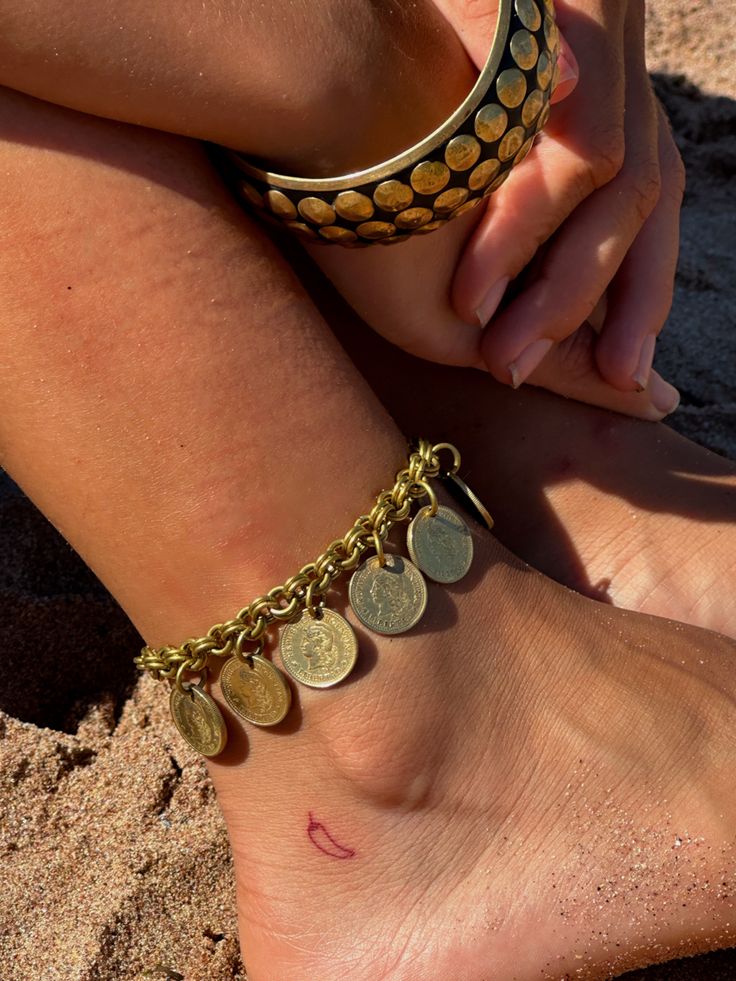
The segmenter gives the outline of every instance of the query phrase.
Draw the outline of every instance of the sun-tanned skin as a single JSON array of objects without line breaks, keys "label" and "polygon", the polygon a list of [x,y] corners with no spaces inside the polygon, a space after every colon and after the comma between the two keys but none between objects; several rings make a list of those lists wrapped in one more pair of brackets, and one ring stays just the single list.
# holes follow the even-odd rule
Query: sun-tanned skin
[{"label": "sun-tanned skin", "polygon": [[[0,84],[88,113],[221,143],[239,149],[280,171],[311,176],[343,174],[390,158],[421,140],[447,119],[470,90],[487,55],[497,20],[498,0],[270,0],[268,4],[221,0],[214,6],[190,0],[160,0],[155,6],[135,0],[28,0],[5,9],[0,40]],[[501,381],[518,384],[547,351],[534,382],[564,395],[647,418],[660,419],[676,405],[677,391],[649,371],[655,340],[670,304],[683,180],[682,166],[662,113],[658,113],[644,63],[644,7],[636,0],[561,0],[555,5],[563,38],[554,112],[534,150],[498,192],[456,271],[454,293],[457,315],[448,330],[440,321],[417,337],[411,320],[386,325],[379,316],[372,325],[387,332],[402,347],[442,363],[467,365],[482,360]],[[600,368],[570,379],[558,344],[597,309],[607,288],[607,313],[595,354]],[[493,319],[494,330],[481,333],[505,287],[533,259],[536,270],[515,302]],[[575,54],[583,83],[576,87]]]},{"label": "sun-tanned skin", "polygon": [[[475,568],[458,587],[431,586],[428,616],[414,633],[389,640],[360,631],[361,667],[350,681],[329,692],[299,691],[295,710],[280,731],[245,730],[228,714],[231,745],[210,767],[235,854],[241,938],[252,981],[453,977],[463,981],[607,976],[623,967],[734,942],[732,736],[736,716],[733,642],[711,633],[610,608],[567,591],[514,559],[492,536],[477,531]],[[401,463],[404,440],[266,239],[230,205],[196,146],[83,118],[5,92],[0,104],[3,230],[8,246],[0,255],[3,355],[0,359],[0,445],[4,464],[99,573],[153,644],[202,631],[265,587],[284,578],[345,528]],[[482,455],[470,449],[476,484]]]}]

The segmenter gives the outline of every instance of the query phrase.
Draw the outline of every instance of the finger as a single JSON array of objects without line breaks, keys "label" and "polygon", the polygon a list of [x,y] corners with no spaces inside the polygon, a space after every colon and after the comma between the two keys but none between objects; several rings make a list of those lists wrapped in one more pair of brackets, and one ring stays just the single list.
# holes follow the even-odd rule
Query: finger
[{"label": "finger", "polygon": [[656,339],[666,320],[671,306],[679,246],[679,221],[684,185],[684,168],[662,109],[658,107],[660,126],[659,139],[660,167],[662,183],[659,201],[624,260],[609,290],[609,303],[605,326],[596,349],[596,359],[601,375],[616,387],[624,388],[631,377],[642,387],[646,386],[652,364]]},{"label": "finger", "polygon": [[589,325],[584,325],[562,343],[553,347],[548,355],[531,376],[529,382],[565,397],[649,421],[659,421],[676,409],[679,402],[679,392],[652,370],[646,390],[640,391],[623,392],[615,389],[599,374],[595,360],[596,334]]},{"label": "finger", "polygon": [[[544,258],[540,278],[503,312],[486,332],[482,349],[488,367],[499,381],[510,381],[516,388],[528,377],[550,341],[559,342],[577,329],[589,316],[623,262],[626,255],[659,200],[661,185],[659,161],[659,134],[657,110],[647,76],[627,76],[627,107],[625,136],[628,150],[622,171],[613,181],[583,202],[558,232]],[[635,390],[642,387],[632,371],[618,382],[622,390]],[[630,51],[642,43],[642,37],[636,36],[627,41]]]},{"label": "finger", "polygon": [[619,58],[623,47],[623,19],[608,24],[608,34],[572,16],[564,26],[571,46],[579,56],[582,83],[565,102],[555,107],[546,129],[525,162],[491,198],[489,210],[461,259],[453,285],[453,302],[458,315],[468,323],[487,323],[494,312],[493,301],[500,299],[498,284],[517,275],[528,264],[540,244],[548,240],[584,199],[616,177],[624,160],[624,70]]},{"label": "finger", "polygon": [[[654,173],[647,148],[642,145],[628,158],[626,168],[616,180],[583,203],[558,233],[542,260],[540,276],[502,311],[486,329],[482,343],[482,354],[489,369],[497,380],[519,386],[529,375],[544,354],[544,347],[563,340],[591,315],[623,260],[647,215],[654,208],[659,192],[658,167]],[[633,390],[639,387],[630,376],[624,388]]]},{"label": "finger", "polygon": [[606,291],[600,298],[596,306],[587,318],[587,322],[597,334],[600,334],[606,319],[608,306],[608,296]]},{"label": "finger", "polygon": [[[439,9],[462,42],[466,51],[478,70],[482,68],[486,61],[497,29],[499,0],[480,0],[472,3],[467,0],[434,0],[435,6]],[[558,56],[558,83],[552,98],[553,103],[561,101],[573,92],[579,77],[579,68],[577,60],[562,31],[560,31],[560,44]]]}]

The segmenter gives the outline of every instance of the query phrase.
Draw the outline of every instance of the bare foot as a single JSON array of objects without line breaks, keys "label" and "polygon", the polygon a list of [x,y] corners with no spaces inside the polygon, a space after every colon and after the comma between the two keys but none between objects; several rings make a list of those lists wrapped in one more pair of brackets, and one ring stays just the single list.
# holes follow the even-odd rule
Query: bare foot
[{"label": "bare foot", "polygon": [[681,621],[736,637],[736,466],[661,425],[637,421],[528,388],[515,393],[476,372],[438,367],[406,356],[364,335],[355,323],[344,334],[362,371],[368,376],[379,395],[405,432],[434,431],[464,447],[464,458],[472,484],[491,509],[496,523],[494,534],[512,551],[557,581],[595,599],[621,607]]},{"label": "bare foot", "polygon": [[[344,345],[403,430],[410,433],[436,432],[462,446],[476,489],[485,498],[497,522],[494,533],[512,551],[554,579],[586,595],[614,605],[687,622],[736,637],[736,603],[732,600],[736,573],[736,466],[658,424],[645,423],[554,396],[528,385],[515,393],[478,371],[440,366],[407,356],[369,332],[324,283],[315,293]],[[434,267],[419,278],[403,250],[392,249],[393,271],[390,279],[379,278],[376,266],[350,287],[367,298],[380,297],[383,317],[390,322],[395,308],[415,310],[416,324],[446,315],[440,296],[458,237],[436,255]],[[351,267],[363,254],[349,254]],[[585,362],[590,352],[585,348],[580,355]],[[441,235],[427,237],[440,243]]]},{"label": "bare foot", "polygon": [[[287,736],[252,729],[210,767],[232,841],[237,876],[241,939],[250,979],[283,981],[451,978],[466,981],[609,977],[631,967],[733,943],[734,798],[732,792],[732,735],[736,712],[732,642],[711,634],[611,609],[568,592],[516,562],[487,534],[477,532],[477,564],[466,583],[450,589],[431,585],[427,619],[413,635],[396,638],[360,637],[370,665],[358,680],[326,693],[300,690],[303,724]],[[247,773],[237,765],[247,752]]]}]

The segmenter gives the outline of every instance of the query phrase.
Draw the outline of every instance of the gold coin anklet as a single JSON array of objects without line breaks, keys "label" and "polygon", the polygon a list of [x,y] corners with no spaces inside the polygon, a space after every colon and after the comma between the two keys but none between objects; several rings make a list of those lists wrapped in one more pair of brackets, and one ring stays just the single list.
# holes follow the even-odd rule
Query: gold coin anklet
[{"label": "gold coin anklet", "polygon": [[[174,722],[183,738],[200,753],[211,758],[224,750],[228,732],[218,705],[206,689],[210,660],[214,657],[226,659],[220,677],[221,692],[230,709],[244,720],[261,727],[277,726],[287,715],[293,698],[288,678],[310,688],[326,688],[338,684],[352,672],[358,657],[358,640],[348,621],[325,604],[329,590],[346,572],[353,572],[349,585],[349,604],[360,622],[374,632],[391,635],[408,631],[419,622],[427,606],[428,593],[424,575],[439,583],[455,583],[469,571],[473,556],[473,539],[464,520],[451,508],[439,504],[431,480],[445,480],[449,492],[489,530],[493,523],[486,509],[458,474],[462,459],[455,446],[421,439],[412,444],[406,467],[397,473],[392,490],[380,492],[370,513],[359,517],[344,537],[334,540],[320,556],[286,581],[240,610],[233,619],[212,627],[204,637],[156,649],[146,646],[135,660],[137,667],[170,684],[170,710]],[[408,522],[407,556],[384,552],[383,545],[394,525]],[[283,671],[265,655],[272,633],[280,628],[279,655]],[[449,466],[443,468],[441,456],[450,456]]]},{"label": "gold coin anklet", "polygon": [[283,175],[259,168],[235,151],[213,145],[214,160],[239,199],[261,216],[285,225],[306,242],[356,247],[406,241],[411,235],[428,233],[472,209],[503,184],[515,166],[523,161],[549,117],[551,96],[557,84],[559,41],[553,0],[500,0],[496,32],[486,64],[466,99],[444,123],[415,146],[376,166],[341,176],[313,179]]}]

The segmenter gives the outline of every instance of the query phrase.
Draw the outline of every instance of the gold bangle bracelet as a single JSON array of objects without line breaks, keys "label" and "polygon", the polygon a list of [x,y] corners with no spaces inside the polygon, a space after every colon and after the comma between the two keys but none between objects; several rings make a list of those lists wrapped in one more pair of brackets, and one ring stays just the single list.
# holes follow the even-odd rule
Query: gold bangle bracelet
[{"label": "gold bangle bracelet", "polygon": [[351,247],[402,242],[413,234],[428,233],[479,205],[485,196],[498,189],[528,153],[549,116],[549,103],[556,84],[559,37],[555,21],[553,0],[500,0],[496,31],[488,59],[468,96],[445,122],[418,144],[378,165],[346,175],[315,179],[286,176],[256,167],[241,154],[220,146],[214,149],[216,161],[239,199],[264,216],[281,223],[310,243],[332,243]]}]

